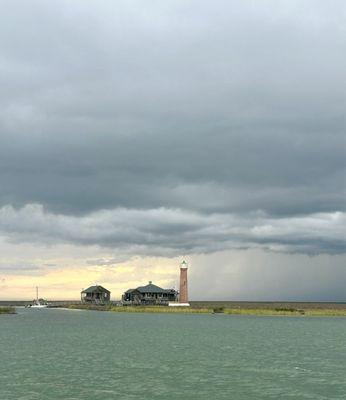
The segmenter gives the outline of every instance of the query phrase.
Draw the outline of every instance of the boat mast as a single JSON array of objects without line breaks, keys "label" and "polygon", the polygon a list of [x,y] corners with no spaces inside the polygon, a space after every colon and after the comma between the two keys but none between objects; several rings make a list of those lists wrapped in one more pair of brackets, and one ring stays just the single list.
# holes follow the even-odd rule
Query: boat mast
[{"label": "boat mast", "polygon": [[38,286],[36,286],[36,297],[38,303]]}]

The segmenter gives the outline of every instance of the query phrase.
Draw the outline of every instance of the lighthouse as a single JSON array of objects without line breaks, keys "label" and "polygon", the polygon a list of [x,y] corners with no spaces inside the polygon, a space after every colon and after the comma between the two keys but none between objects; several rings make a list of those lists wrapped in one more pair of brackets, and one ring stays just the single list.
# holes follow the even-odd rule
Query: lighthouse
[{"label": "lighthouse", "polygon": [[180,274],[179,295],[179,301],[177,302],[169,302],[169,306],[177,307],[178,306],[188,307],[190,305],[188,301],[188,281],[187,277],[188,265],[186,261],[184,260],[180,265]]},{"label": "lighthouse", "polygon": [[179,303],[188,304],[188,281],[187,276],[188,266],[185,260],[180,264],[180,282],[179,299]]}]

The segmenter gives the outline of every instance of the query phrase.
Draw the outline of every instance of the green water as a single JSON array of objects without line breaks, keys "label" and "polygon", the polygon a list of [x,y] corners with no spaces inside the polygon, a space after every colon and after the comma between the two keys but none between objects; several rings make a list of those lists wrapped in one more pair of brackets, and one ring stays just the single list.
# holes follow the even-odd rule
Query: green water
[{"label": "green water", "polygon": [[166,314],[135,314],[51,309],[41,310],[19,309],[17,315],[0,316],[0,400],[65,399],[206,399],[211,400],[234,399],[346,399],[346,318],[260,317],[214,315]]}]

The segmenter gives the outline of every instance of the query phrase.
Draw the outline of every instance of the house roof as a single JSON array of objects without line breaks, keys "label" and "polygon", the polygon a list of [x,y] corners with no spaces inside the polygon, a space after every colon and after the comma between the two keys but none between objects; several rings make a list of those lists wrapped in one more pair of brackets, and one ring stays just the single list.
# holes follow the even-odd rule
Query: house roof
[{"label": "house roof", "polygon": [[107,292],[105,293],[109,293],[111,292],[103,287],[104,286],[98,285],[93,285],[95,286],[90,286],[90,287],[82,291],[82,293],[102,293]]},{"label": "house roof", "polygon": [[164,289],[157,286],[149,282],[149,284],[145,286],[137,287],[139,288],[135,289],[141,293],[175,293],[175,290],[173,289]]},{"label": "house roof", "polygon": [[131,293],[135,291],[139,291],[136,289],[129,289],[124,293]]}]

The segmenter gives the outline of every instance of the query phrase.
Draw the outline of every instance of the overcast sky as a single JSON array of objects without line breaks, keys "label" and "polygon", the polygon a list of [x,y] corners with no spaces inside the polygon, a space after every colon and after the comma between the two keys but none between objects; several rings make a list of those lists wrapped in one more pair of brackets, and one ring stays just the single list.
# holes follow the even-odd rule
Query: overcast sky
[{"label": "overcast sky", "polygon": [[183,0],[65,1],[3,0],[0,6],[0,298],[28,297],[36,283],[52,296],[61,296],[61,290],[70,298],[95,280],[111,288],[116,298],[131,284],[141,285],[146,278],[167,285],[175,285],[179,262],[184,256],[190,261],[191,293],[194,298],[346,300],[346,138],[345,128],[346,88],[346,6],[344,1],[283,1]]}]

